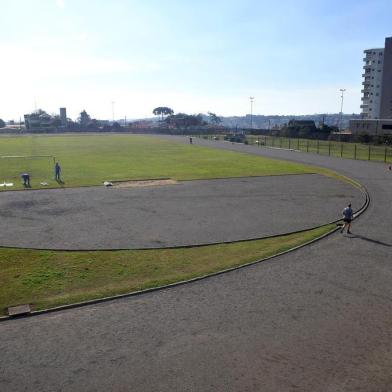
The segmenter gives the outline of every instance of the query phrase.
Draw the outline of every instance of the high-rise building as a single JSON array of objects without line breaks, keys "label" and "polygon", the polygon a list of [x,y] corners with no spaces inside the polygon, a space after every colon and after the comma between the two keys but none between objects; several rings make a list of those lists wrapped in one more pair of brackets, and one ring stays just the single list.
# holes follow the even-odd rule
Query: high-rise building
[{"label": "high-rise building", "polygon": [[362,118],[367,119],[378,119],[383,118],[385,119],[392,118],[392,37],[385,39],[385,48],[365,49],[364,65],[362,97],[362,102],[361,106],[362,112]]},{"label": "high-rise building", "polygon": [[364,71],[363,76],[362,102],[361,106],[363,118],[380,118],[381,94],[383,69],[384,49],[382,48],[376,48],[364,50],[365,56],[364,60],[365,64],[363,67]]},{"label": "high-rise building", "polygon": [[385,48],[365,49],[363,81],[361,112],[362,120],[350,120],[350,129],[352,133],[364,133],[376,135],[392,134],[392,36],[385,39]]},{"label": "high-rise building", "polygon": [[383,65],[382,91],[381,101],[380,116],[381,119],[392,119],[392,37],[390,37],[385,40],[384,58]]},{"label": "high-rise building", "polygon": [[60,108],[60,116],[61,124],[62,126],[66,126],[67,124],[66,108]]}]

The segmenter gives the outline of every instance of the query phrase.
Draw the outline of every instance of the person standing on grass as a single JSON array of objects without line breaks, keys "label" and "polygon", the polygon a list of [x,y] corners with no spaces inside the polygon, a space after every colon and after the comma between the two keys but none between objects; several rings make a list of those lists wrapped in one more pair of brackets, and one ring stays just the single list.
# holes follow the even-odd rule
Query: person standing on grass
[{"label": "person standing on grass", "polygon": [[344,224],[341,230],[341,233],[343,233],[345,228],[347,227],[347,233],[350,234],[351,234],[351,230],[350,232],[351,226],[351,222],[353,218],[353,211],[351,207],[351,202],[349,205],[342,210]]},{"label": "person standing on grass", "polygon": [[57,162],[56,161],[55,168],[55,179],[58,183],[59,182],[62,180],[60,179],[61,169],[60,164]]},{"label": "person standing on grass", "polygon": [[30,182],[30,175],[28,173],[24,173],[20,175],[22,176],[21,177],[23,181],[23,186],[26,187],[30,188],[31,187]]}]

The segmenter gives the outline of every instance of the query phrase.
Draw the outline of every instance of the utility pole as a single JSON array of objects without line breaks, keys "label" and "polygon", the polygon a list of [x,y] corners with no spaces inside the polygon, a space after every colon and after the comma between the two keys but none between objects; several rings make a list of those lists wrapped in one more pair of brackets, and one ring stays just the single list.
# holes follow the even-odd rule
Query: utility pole
[{"label": "utility pole", "polygon": [[249,97],[250,101],[250,112],[251,110],[250,117],[250,128],[253,129],[253,105],[254,97],[250,96],[252,97]]},{"label": "utility pole", "polygon": [[115,102],[113,101],[111,102],[112,106],[112,121],[114,124],[114,106]]},{"label": "utility pole", "polygon": [[340,89],[341,95],[341,105],[339,121],[339,126],[338,128],[340,129],[342,124],[343,110],[344,96],[344,92],[347,90],[345,89]]}]

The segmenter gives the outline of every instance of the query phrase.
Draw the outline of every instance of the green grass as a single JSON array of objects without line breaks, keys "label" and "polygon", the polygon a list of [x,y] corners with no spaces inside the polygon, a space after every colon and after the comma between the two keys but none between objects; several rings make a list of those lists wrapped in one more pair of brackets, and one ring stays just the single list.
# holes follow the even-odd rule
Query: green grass
[{"label": "green grass", "polygon": [[252,262],[292,248],[324,234],[333,229],[335,225],[328,225],[313,230],[267,239],[190,248],[147,250],[77,252],[63,252],[0,248],[0,314],[4,315],[7,307],[27,303],[32,304],[35,310],[46,308],[123,293],[132,292],[193,278]]},{"label": "green grass", "polygon": [[[268,239],[191,248],[148,250],[74,252],[44,251],[0,248],[0,314],[5,314],[6,307],[29,302],[35,310],[159,286],[204,275],[267,257],[308,241],[330,230],[333,226],[327,226],[316,230]],[[110,134],[106,135],[81,135],[0,137],[0,155],[54,155],[61,163],[65,186],[85,186],[102,184],[103,180],[125,180],[169,177],[178,180],[186,180],[233,177],[317,173],[350,182],[347,178],[325,169],[201,146],[177,143],[155,137]],[[53,163],[49,158],[12,161],[0,158],[0,181],[12,181],[21,189],[19,174],[27,170],[32,176],[32,187],[38,189],[40,181],[47,181],[51,187],[59,186],[53,180]]]},{"label": "green grass", "polygon": [[[294,174],[314,172],[315,168],[304,165],[200,146],[176,143],[154,137],[134,135],[70,135],[54,136],[29,135],[16,137],[0,137],[0,156],[19,155],[29,156],[38,155],[53,155],[61,162],[62,174],[66,186],[75,186],[97,185],[106,180],[146,179],[167,177],[179,180],[206,179],[211,178]],[[31,174],[33,188],[40,188],[39,182],[48,182],[50,187],[58,186],[53,179],[53,161],[48,157],[38,159],[0,159],[0,182],[6,181],[13,182],[17,188],[21,188],[20,173],[25,171]]]}]

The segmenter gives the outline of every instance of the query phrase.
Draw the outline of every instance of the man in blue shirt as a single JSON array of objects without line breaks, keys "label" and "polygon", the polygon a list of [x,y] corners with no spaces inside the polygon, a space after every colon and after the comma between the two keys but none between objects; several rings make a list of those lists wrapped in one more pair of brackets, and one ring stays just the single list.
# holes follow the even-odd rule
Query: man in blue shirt
[{"label": "man in blue shirt", "polygon": [[351,234],[351,230],[350,232],[351,226],[351,222],[353,218],[353,211],[351,207],[351,204],[348,204],[348,206],[344,208],[343,212],[342,210],[344,224],[341,230],[341,233],[343,233],[345,228],[347,227],[347,233],[350,234]]},{"label": "man in blue shirt", "polygon": [[26,187],[30,188],[31,187],[30,182],[30,175],[27,173],[23,173],[22,172],[21,177],[23,181],[23,184],[26,189]]},{"label": "man in blue shirt", "polygon": [[57,182],[61,182],[60,174],[61,172],[61,168],[58,161],[57,163],[56,161],[55,168],[55,179]]}]

